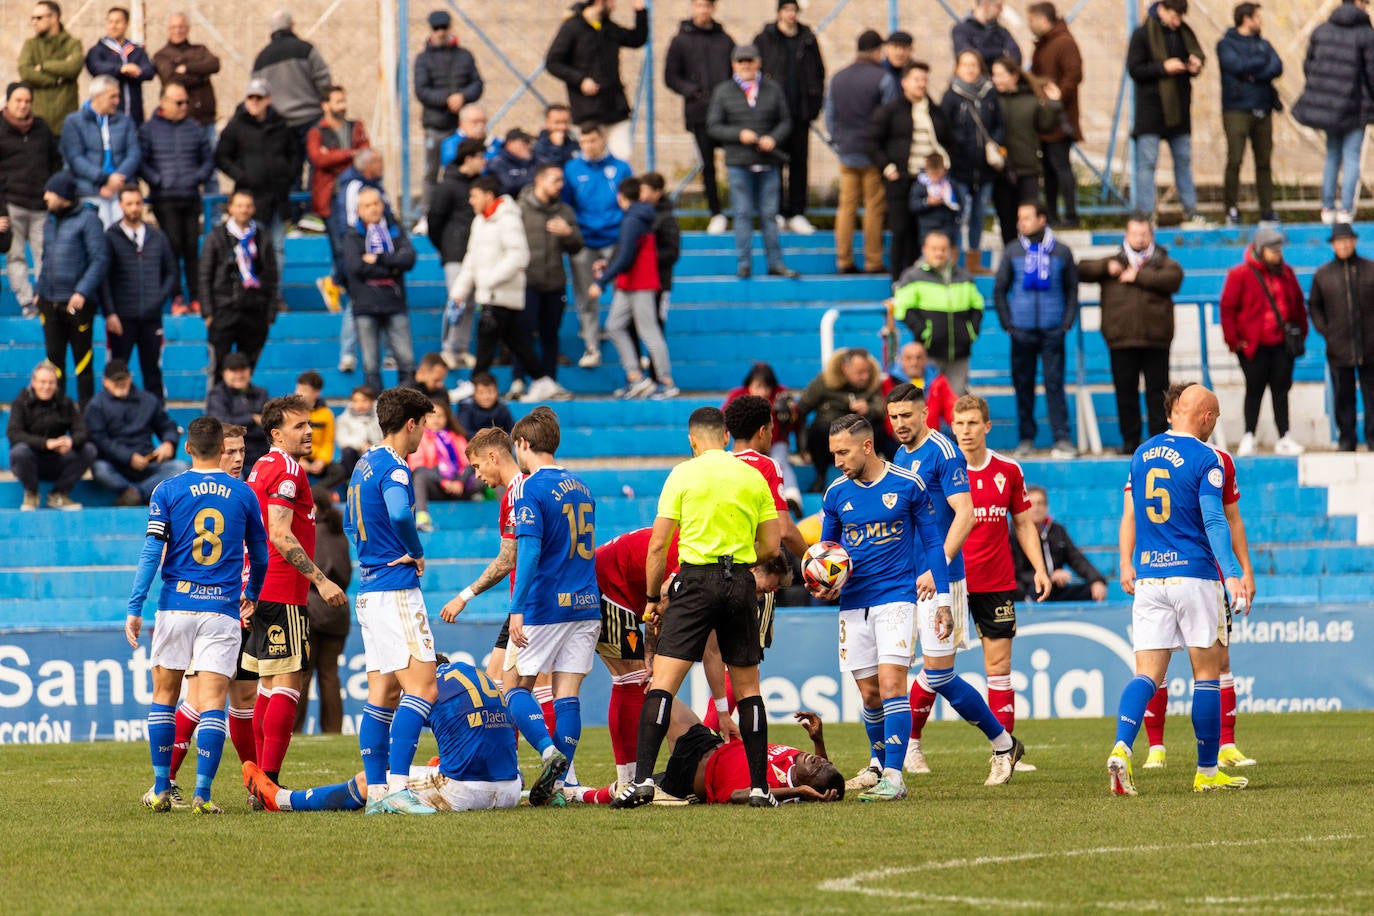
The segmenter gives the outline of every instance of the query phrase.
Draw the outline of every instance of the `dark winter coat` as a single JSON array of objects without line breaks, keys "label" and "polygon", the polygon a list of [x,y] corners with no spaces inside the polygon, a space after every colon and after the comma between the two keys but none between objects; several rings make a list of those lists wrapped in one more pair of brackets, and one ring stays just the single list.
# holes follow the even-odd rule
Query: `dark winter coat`
[{"label": "dark winter coat", "polygon": [[92,76],[107,75],[117,80],[120,87],[119,111],[131,118],[136,128],[144,122],[143,88],[141,83],[152,80],[156,69],[143,46],[133,45],[127,62],[139,66],[139,76],[131,77],[119,71],[126,62],[117,51],[100,39],[91,46],[85,57],[86,68]]},{"label": "dark winter coat", "polygon": [[241,102],[219,138],[215,154],[215,166],[233,181],[235,190],[245,190],[253,195],[256,207],[255,218],[261,222],[270,224],[274,214],[285,220],[289,217],[289,195],[300,175],[302,163],[295,138],[286,120],[273,106],[269,106],[262,121],[251,116]]},{"label": "dark winter coat", "polygon": [[[152,61],[162,86],[172,83],[183,85],[188,95],[188,116],[203,126],[216,123],[217,105],[211,77],[220,71],[221,61],[204,45],[184,42],[179,44],[167,44],[153,56]],[[176,72],[179,66],[187,67],[184,73]]]},{"label": "dark winter coat", "polygon": [[1183,268],[1161,247],[1156,247],[1153,253],[1141,266],[1133,283],[1124,283],[1110,274],[1109,263],[1116,262],[1124,268],[1129,265],[1124,253],[1119,251],[1110,257],[1085,261],[1079,264],[1079,282],[1100,284],[1101,331],[1109,349],[1134,348],[1169,349],[1175,333],[1173,296],[1180,289],[1183,279]]},{"label": "dark winter coat", "polygon": [[272,92],[273,106],[292,127],[313,123],[319,119],[321,102],[326,99],[331,82],[329,68],[319,50],[289,29],[273,32],[270,41],[257,56],[252,67],[252,77],[266,80]]},{"label": "dark winter coat", "polygon": [[461,262],[466,252],[472,224],[475,214],[469,202],[469,193],[472,183],[477,176],[468,176],[460,172],[456,163],[446,168],[442,179],[434,188],[428,213],[428,237],[438,250],[441,263],[454,263]]},{"label": "dark winter coat", "polygon": [[1368,13],[1352,3],[1342,3],[1336,7],[1326,22],[1318,26],[1312,34],[1304,61],[1305,86],[1293,109],[1294,119],[1311,128],[1342,133],[1358,129],[1374,121],[1374,33]]},{"label": "dark winter coat", "polygon": [[48,124],[36,116],[28,130],[22,133],[0,116],[0,190],[8,204],[31,210],[44,210],[43,189],[49,177],[62,167],[58,141]]},{"label": "dark winter coat", "polygon": [[108,128],[114,170],[110,172],[105,171],[103,144],[98,118],[89,105],[85,105],[66,118],[59,147],[67,169],[77,177],[77,192],[81,197],[95,196],[114,172],[125,176],[127,184],[135,184],[139,171],[141,155],[136,126],[132,119],[120,112],[109,115]]},{"label": "dark winter coat", "polygon": [[1015,335],[1016,330],[1059,331],[1064,334],[1073,326],[1079,312],[1077,267],[1071,249],[1061,241],[1057,241],[1050,255],[1049,289],[1043,290],[1026,290],[1024,282],[1024,250],[1019,241],[1014,241],[1004,250],[994,282],[994,300],[1002,327]]},{"label": "dark winter coat", "polygon": [[227,424],[245,426],[245,447],[248,455],[265,455],[270,447],[267,435],[261,426],[253,417],[261,416],[269,397],[268,390],[250,383],[245,389],[233,389],[220,379],[206,396],[205,414]]},{"label": "dark winter coat", "polygon": [[[1069,567],[1085,582],[1106,584],[1106,579],[1075,544],[1065,528],[1054,520],[1047,518],[1044,524],[1037,528],[1041,544],[1042,556],[1047,552],[1047,572]],[[1028,596],[1036,594],[1034,567],[1021,549],[1014,532],[1010,538],[1017,581],[1022,594]]]},{"label": "dark winter coat", "polygon": [[1036,77],[1053,83],[1059,88],[1066,122],[1073,128],[1073,137],[1058,129],[1043,135],[1041,139],[1050,142],[1079,139],[1082,135],[1081,130],[1078,91],[1083,79],[1083,63],[1079,48],[1065,21],[1059,20],[1047,32],[1036,39],[1032,57],[1031,71]]},{"label": "dark winter coat", "polygon": [[565,135],[563,143],[559,145],[554,145],[549,130],[541,130],[533,146],[533,153],[536,163],[551,162],[563,166],[580,153],[580,147],[576,139],[571,132]]},{"label": "dark winter coat", "polygon": [[11,446],[25,444],[38,452],[47,452],[47,440],[68,435],[72,437],[74,449],[80,449],[90,439],[78,404],[65,394],[60,385],[51,399],[41,400],[35,395],[31,386],[26,386],[11,403],[6,435]]},{"label": "dark winter coat", "polygon": [[[881,170],[893,164],[901,175],[907,175],[910,161],[913,127],[912,103],[903,95],[883,105],[875,111],[869,125],[868,152],[870,162]],[[928,110],[937,140],[941,147],[953,154],[955,138],[943,109],[931,98],[927,97]]]},{"label": "dark winter coat", "polygon": [[513,428],[514,419],[508,406],[499,400],[489,409],[480,408],[470,396],[458,404],[456,410],[456,419],[461,426],[471,434],[479,430],[491,427],[501,428],[509,434]]},{"label": "dark winter coat", "polygon": [[679,30],[670,43],[666,53],[664,79],[668,89],[683,97],[685,126],[689,131],[705,127],[710,98],[714,87],[732,76],[730,57],[735,42],[719,23],[713,20],[707,28],[700,28],[689,19],[681,22]]},{"label": "dark winter coat", "polygon": [[277,297],[279,273],[269,231],[259,220],[254,241],[257,251],[256,273],[261,286],[251,289],[244,286],[235,258],[237,241],[223,224],[212,229],[205,238],[199,263],[202,315],[220,320],[245,320],[269,322],[270,310]]},{"label": "dark winter coat", "polygon": [[364,262],[366,226],[360,220],[343,236],[342,247],[348,290],[354,315],[386,316],[406,312],[405,274],[414,267],[416,256],[414,247],[402,228],[393,222],[387,223],[394,251],[378,253],[377,262],[369,264]]},{"label": "dark winter coat", "polygon": [[49,213],[45,221],[43,256],[36,286],[36,295],[48,301],[66,303],[74,292],[82,294],[88,302],[94,302],[100,291],[109,263],[109,253],[102,224],[93,207],[81,203],[59,213]]},{"label": "dark winter coat", "polygon": [[143,245],[140,251],[126,234],[121,220],[104,232],[110,255],[110,262],[102,288],[101,302],[103,313],[107,316],[114,314],[123,319],[151,320],[160,319],[164,306],[176,292],[179,285],[179,266],[166,235],[160,229],[145,224]]},{"label": "dark winter coat", "polygon": [[[1191,86],[1193,75],[1185,71],[1171,76],[1165,73],[1162,59],[1157,59],[1151,48],[1149,35],[1152,24],[1161,27],[1168,59],[1177,58],[1186,61],[1189,55],[1188,47],[1197,41],[1186,22],[1177,29],[1162,28],[1155,14],[1156,5],[1150,8],[1146,23],[1135,30],[1129,40],[1126,65],[1129,74],[1135,85],[1135,106],[1131,137],[1155,135],[1167,138],[1189,134],[1191,130]],[[1167,81],[1172,85],[1177,96],[1178,110],[1176,121],[1168,116],[1160,87]]]},{"label": "dark winter coat", "polygon": [[[564,255],[572,256],[583,249],[584,243],[573,208],[559,197],[546,205],[536,196],[534,186],[529,186],[520,193],[519,202],[530,254],[530,259],[525,271],[527,288],[545,292],[560,292],[566,287],[567,277],[564,265]],[[545,227],[546,221],[560,216],[572,227],[572,234],[560,238],[549,233]]]},{"label": "dark winter coat", "polygon": [[536,161],[533,157],[521,158],[515,155],[504,145],[501,150],[488,162],[485,173],[497,179],[500,183],[500,194],[516,197],[527,187],[533,183]]},{"label": "dark winter coat", "polygon": [[1313,328],[1325,338],[1327,359],[1334,367],[1369,366],[1374,360],[1374,261],[1357,255],[1343,261],[1336,259],[1318,268],[1313,278],[1308,304]]},{"label": "dark winter coat", "polygon": [[661,289],[666,292],[671,292],[674,268],[681,255],[681,232],[671,198],[666,194],[656,205],[656,215],[653,229],[655,240]]},{"label": "dark winter coat", "polygon": [[130,469],[130,459],[135,454],[147,454],[160,443],[167,442],[175,446],[179,438],[178,426],[157,396],[138,388],[131,388],[127,397],[117,398],[102,386],[86,407],[84,417],[90,440],[97,448],[100,458],[110,462],[122,471]]},{"label": "dark winter coat", "polygon": [[760,84],[754,108],[749,106],[743,89],[731,78],[717,85],[713,91],[708,112],[707,126],[711,138],[724,146],[726,166],[751,167],[757,165],[778,165],[782,160],[777,151],[763,153],[756,144],[747,146],[739,141],[739,133],[746,128],[761,136],[770,136],[781,147],[793,130],[806,130],[806,124],[792,120],[782,88],[769,77],[760,77]]},{"label": "dark winter coat", "polygon": [[446,45],[436,46],[427,41],[424,48],[416,57],[414,67],[415,93],[422,106],[421,125],[426,129],[451,132],[457,128],[458,115],[448,109],[447,102],[449,96],[456,93],[461,94],[466,104],[478,101],[485,88],[472,53],[460,45],[454,36]]},{"label": "dark winter coat", "polygon": [[[815,33],[806,25],[798,24],[798,34],[790,39],[781,33],[776,23],[770,23],[755,37],[754,42],[760,53],[763,74],[783,88],[791,117],[795,124],[793,129],[802,130],[823,111],[826,70]],[[789,48],[793,56],[791,60],[787,59]]]},{"label": "dark winter coat", "polygon": [[215,167],[214,152],[203,126],[188,117],[172,122],[156,110],[138,132],[142,154],[140,175],[149,184],[151,200],[200,198],[200,187],[210,179]]},{"label": "dark winter coat", "polygon": [[952,181],[969,185],[979,185],[992,181],[998,173],[987,163],[985,145],[989,137],[1000,144],[1005,141],[1005,130],[999,98],[990,79],[985,78],[972,87],[954,81],[939,103],[951,133],[952,145],[944,145],[951,159],[949,173]]},{"label": "dark winter coat", "polygon": [[868,127],[873,114],[881,105],[886,74],[881,65],[868,59],[860,59],[837,72],[831,80],[825,104],[826,125],[839,157],[868,156]]},{"label": "dark winter coat", "polygon": [[[575,13],[562,23],[546,55],[546,68],[551,75],[566,84],[573,123],[593,121],[603,124],[613,124],[629,119],[630,108],[621,78],[619,56],[621,48],[639,48],[645,45],[649,32],[649,16],[646,9],[635,10],[634,28],[626,29],[606,16],[599,29],[593,28],[580,13]],[[581,92],[581,82],[590,76],[599,86],[599,91],[592,97]]]},{"label": "dark winter coat", "polygon": [[1217,57],[1221,78],[1221,102],[1223,111],[1277,111],[1282,107],[1272,82],[1283,73],[1283,62],[1271,44],[1259,35],[1244,36],[1234,27],[1226,31],[1217,45]]},{"label": "dark winter coat", "polygon": [[966,50],[976,50],[983,58],[985,67],[990,67],[993,61],[1002,56],[1008,56],[1019,63],[1021,59],[1021,52],[1011,33],[996,20],[985,23],[979,21],[971,15],[955,25],[951,33],[954,58]]},{"label": "dark winter coat", "polygon": [[1007,168],[1016,179],[1043,176],[1039,136],[1051,132],[1059,123],[1062,112],[1061,102],[1040,99],[1023,78],[1013,93],[998,93],[1004,125]]}]

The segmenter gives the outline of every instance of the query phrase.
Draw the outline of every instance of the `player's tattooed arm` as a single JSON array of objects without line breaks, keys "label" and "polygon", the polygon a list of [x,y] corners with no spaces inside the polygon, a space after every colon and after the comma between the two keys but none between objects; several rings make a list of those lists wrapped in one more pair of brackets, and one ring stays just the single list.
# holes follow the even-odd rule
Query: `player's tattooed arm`
[{"label": "player's tattooed arm", "polygon": [[517,539],[503,537],[497,557],[492,560],[479,577],[470,587],[475,595],[480,594],[507,577],[516,568],[517,552]]},{"label": "player's tattooed arm", "polygon": [[342,607],[347,601],[344,591],[327,577],[305,552],[302,546],[291,530],[293,510],[285,506],[269,505],[269,539],[283,559],[313,583],[321,596],[330,606]]}]

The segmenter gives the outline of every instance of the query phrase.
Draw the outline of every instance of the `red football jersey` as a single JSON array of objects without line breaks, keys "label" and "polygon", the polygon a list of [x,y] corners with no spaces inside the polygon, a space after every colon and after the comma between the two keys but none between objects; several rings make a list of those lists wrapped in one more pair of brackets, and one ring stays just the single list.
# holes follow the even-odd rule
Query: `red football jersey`
[{"label": "red football jersey", "polygon": [[[742,740],[736,739],[718,748],[708,760],[704,776],[707,803],[728,803],[733,791],[752,788],[747,758]],[[803,751],[792,747],[770,744],[767,749],[768,759],[767,781],[770,789],[791,787],[791,770],[796,758]]]},{"label": "red football jersey", "polygon": [[780,516],[790,511],[782,493],[783,482],[780,469],[776,460],[768,456],[751,449],[733,452],[734,456],[755,468],[764,478],[767,482],[774,501],[775,508]]},{"label": "red football jersey", "polygon": [[[297,461],[279,449],[273,448],[254,465],[247,481],[254,491],[261,507],[264,525],[270,532],[269,507],[275,505],[291,508],[293,515],[290,529],[308,556],[313,559],[316,537],[314,500],[306,473]],[[259,600],[304,606],[307,602],[310,581],[283,558],[269,538],[269,565]]]},{"label": "red football jersey", "polygon": [[1017,585],[1009,537],[1009,516],[1029,511],[1030,505],[1021,468],[1016,462],[989,450],[983,468],[968,468],[970,492],[974,508],[974,525],[963,546],[968,592],[991,592],[1015,590]]},{"label": "red football jersey", "polygon": [[[507,486],[501,498],[499,512],[499,525],[502,539],[516,539],[515,526],[512,518],[514,494],[518,482],[524,479],[525,475],[517,474]],[[515,572],[513,568],[509,577],[509,585],[512,595],[515,582]]]},{"label": "red football jersey", "polygon": [[[647,597],[647,587],[645,568],[652,528],[646,527],[617,536],[597,549],[595,559],[598,587],[603,597],[615,604],[635,612],[642,617]],[[679,570],[678,548],[678,536],[675,531],[668,545],[665,570],[670,576]]]}]

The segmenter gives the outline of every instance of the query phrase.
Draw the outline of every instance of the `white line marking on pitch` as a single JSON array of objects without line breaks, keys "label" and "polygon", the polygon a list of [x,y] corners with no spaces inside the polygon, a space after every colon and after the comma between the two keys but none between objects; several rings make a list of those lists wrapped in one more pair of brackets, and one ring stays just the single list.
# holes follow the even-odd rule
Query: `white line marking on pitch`
[{"label": "white line marking on pitch", "polygon": [[[929,904],[946,903],[976,907],[995,908],[1039,909],[1049,905],[1044,901],[933,894],[925,890],[904,890],[869,886],[876,882],[910,874],[1057,858],[1072,858],[1127,853],[1145,853],[1175,850],[1237,848],[1288,843],[1325,843],[1364,838],[1356,833],[1292,838],[1263,838],[1248,840],[1198,842],[1184,845],[1172,844],[1106,847],[1023,853],[928,862],[913,866],[893,867],[862,872],[846,877],[823,881],[816,887],[823,891],[857,893],[869,896],[902,899],[918,899]],[[1085,906],[1101,909],[1157,910],[1167,908],[1164,902],[1135,900],[1131,902],[1096,902]],[[1187,903],[1224,904],[1273,901],[1278,898],[1271,895],[1263,898],[1201,898]],[[1307,899],[1329,899],[1335,895],[1285,895],[1293,901]],[[1373,892],[1359,892],[1362,896]]]}]

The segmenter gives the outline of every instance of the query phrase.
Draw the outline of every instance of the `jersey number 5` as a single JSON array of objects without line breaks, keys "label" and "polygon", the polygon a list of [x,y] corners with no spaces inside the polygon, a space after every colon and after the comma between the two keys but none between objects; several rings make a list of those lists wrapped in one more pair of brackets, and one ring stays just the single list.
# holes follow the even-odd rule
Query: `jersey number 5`
[{"label": "jersey number 5", "polygon": [[1168,470],[1163,468],[1155,468],[1148,471],[1146,479],[1146,500],[1159,500],[1158,508],[1154,505],[1147,505],[1146,510],[1147,516],[1152,523],[1163,524],[1169,520],[1171,513],[1171,501],[1169,491],[1163,486],[1156,483],[1161,479],[1167,480],[1171,478]]},{"label": "jersey number 5", "polygon": [[225,526],[223,514],[216,508],[203,508],[194,516],[193,529],[196,535],[192,544],[192,560],[201,565],[212,566],[219,562],[223,549],[222,536]]},{"label": "jersey number 5", "polygon": [[583,503],[575,507],[570,504],[565,504],[562,511],[568,523],[570,544],[568,557],[578,556],[585,560],[593,560],[595,555],[594,546],[594,524],[588,517],[593,507],[589,504]]}]

